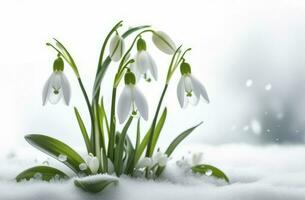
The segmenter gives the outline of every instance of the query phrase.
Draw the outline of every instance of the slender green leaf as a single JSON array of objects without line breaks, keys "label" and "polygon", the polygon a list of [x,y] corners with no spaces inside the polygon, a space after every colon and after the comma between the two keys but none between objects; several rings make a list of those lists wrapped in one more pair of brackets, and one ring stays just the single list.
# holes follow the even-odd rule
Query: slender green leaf
[{"label": "slender green leaf", "polygon": [[88,134],[88,133],[81,117],[76,107],[74,107],[75,114],[80,128],[84,141],[85,142],[88,154],[91,153],[92,153],[92,151],[90,141]]},{"label": "slender green leaf", "polygon": [[108,136],[109,138],[110,130],[109,123],[105,109],[104,105],[103,98],[101,98],[101,113],[104,115],[106,127],[107,129]]},{"label": "slender green leaf", "polygon": [[[63,163],[71,169],[76,173],[80,172],[79,167],[80,163],[85,163],[85,162],[81,156],[75,151],[70,147],[64,143],[54,138],[48,136],[37,134],[31,134],[25,136],[26,141],[30,143],[33,146],[45,153],[49,155]],[[87,169],[85,173],[89,174],[91,172]]]},{"label": "slender green leaf", "polygon": [[194,173],[197,173],[202,174],[208,176],[212,176],[216,178],[225,180],[228,184],[229,183],[229,179],[225,174],[224,172],[217,168],[213,166],[205,164],[202,164],[194,166],[191,168]]},{"label": "slender green leaf", "polygon": [[118,183],[119,179],[116,177],[108,175],[99,175],[95,176],[90,176],[83,178],[78,178],[74,180],[74,184],[78,187],[82,189],[87,192],[93,193],[97,193],[102,191],[103,190],[109,185]]},{"label": "slender green leaf", "polygon": [[186,130],[176,137],[171,143],[168,147],[166,151],[165,152],[166,155],[169,156],[172,154],[175,149],[189,134],[196,128],[202,124],[202,122],[199,123],[199,124],[193,127]]},{"label": "slender green leaf", "polygon": [[165,108],[160,118],[153,134],[153,138],[150,150],[150,155],[152,155],[154,151],[156,145],[160,134],[166,119],[167,113],[167,109]]},{"label": "slender green leaf", "polygon": [[47,166],[37,166],[28,169],[22,172],[16,177],[16,181],[19,182],[23,180],[28,180],[32,179],[32,178],[46,181],[50,181],[52,178],[57,179],[67,179],[68,177],[65,173],[55,168]]},{"label": "slender green leaf", "polygon": [[123,160],[124,144],[127,132],[134,117],[130,116],[123,129],[121,135],[120,133],[118,143],[115,150],[114,165],[115,171],[118,177],[119,176],[122,174],[123,163]]}]

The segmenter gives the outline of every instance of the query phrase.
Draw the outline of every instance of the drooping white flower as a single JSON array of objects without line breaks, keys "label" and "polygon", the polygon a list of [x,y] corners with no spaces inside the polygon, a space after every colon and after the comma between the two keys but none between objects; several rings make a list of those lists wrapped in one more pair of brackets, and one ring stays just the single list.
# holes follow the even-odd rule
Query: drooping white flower
[{"label": "drooping white flower", "polygon": [[44,106],[46,104],[47,100],[52,104],[57,104],[63,96],[66,105],[69,105],[70,100],[71,96],[71,91],[69,82],[67,78],[63,72],[64,66],[64,64],[62,58],[58,57],[54,62],[53,68],[53,72],[45,84],[43,89],[42,98],[42,102]]},{"label": "drooping white flower", "polygon": [[152,40],[156,47],[163,52],[170,55],[174,54],[176,50],[177,49],[175,44],[171,38],[165,33],[161,31],[155,31],[152,36]]},{"label": "drooping white flower", "polygon": [[110,58],[114,61],[119,61],[123,55],[125,50],[125,46],[123,38],[120,35],[116,34],[115,35],[112,39],[111,38],[109,49],[109,54]]},{"label": "drooping white flower", "polygon": [[191,69],[189,64],[185,62],[183,62],[180,67],[181,73],[182,75],[179,81],[177,88],[177,95],[179,103],[182,108],[187,106],[189,102],[193,105],[197,105],[201,96],[203,98],[208,104],[209,102],[209,98],[205,88],[200,82],[200,81],[195,78],[191,73]]},{"label": "drooping white flower", "polygon": [[99,166],[99,161],[97,157],[93,156],[91,153],[86,157],[85,161],[87,165],[92,173],[92,174],[96,174],[98,171],[100,164]]},{"label": "drooping white flower", "polygon": [[144,96],[135,84],[136,80],[135,76],[132,72],[128,71],[125,75],[125,86],[119,98],[118,102],[117,111],[119,122],[122,123],[126,120],[131,111],[135,112],[138,111],[141,116],[144,120],[148,120],[148,105],[146,100]]},{"label": "drooping white flower", "polygon": [[158,73],[155,61],[146,49],[146,43],[141,37],[137,42],[137,53],[135,57],[135,63],[132,63],[130,68],[132,72],[136,75],[136,80],[139,80],[142,75],[146,76],[148,71],[152,75],[155,80],[159,79],[158,78]]}]

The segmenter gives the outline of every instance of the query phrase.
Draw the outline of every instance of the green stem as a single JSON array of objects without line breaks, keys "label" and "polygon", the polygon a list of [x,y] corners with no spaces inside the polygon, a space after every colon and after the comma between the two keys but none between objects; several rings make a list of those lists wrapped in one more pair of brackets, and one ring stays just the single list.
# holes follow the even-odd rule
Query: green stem
[{"label": "green stem", "polygon": [[149,136],[149,140],[147,146],[146,153],[146,157],[150,157],[153,152],[151,152],[151,148],[152,144],[153,136],[155,129],[158,116],[161,106],[163,100],[168,87],[168,83],[166,83],[163,90],[160,98],[159,101],[155,114],[153,120],[150,133]]},{"label": "green stem", "polygon": [[112,94],[111,110],[110,121],[110,132],[108,148],[108,156],[113,162],[114,150],[115,136],[115,108],[116,96],[116,92],[117,88],[115,87],[113,87]]}]

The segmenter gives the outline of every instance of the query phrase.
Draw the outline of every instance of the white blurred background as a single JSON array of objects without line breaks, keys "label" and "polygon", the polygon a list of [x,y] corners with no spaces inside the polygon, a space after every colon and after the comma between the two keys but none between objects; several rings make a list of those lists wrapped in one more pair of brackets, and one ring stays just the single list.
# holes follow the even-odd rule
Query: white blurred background
[{"label": "white blurred background", "polygon": [[[98,57],[103,40],[111,27],[119,20],[124,20],[124,30],[131,26],[150,24],[155,28],[167,32],[177,43],[193,49],[187,57],[192,66],[194,75],[203,82],[208,91],[211,101],[208,105],[202,102],[196,107],[189,107],[185,110],[181,109],[176,98],[176,86],[179,76],[178,72],[173,79],[165,101],[169,110],[168,119],[161,137],[161,142],[166,144],[181,131],[200,121],[205,123],[193,133],[186,143],[212,144],[231,143],[280,144],[304,142],[305,96],[305,2],[297,0],[241,1],[226,0],[202,1],[139,1],[114,1],[40,0],[2,0],[0,4],[0,79],[1,99],[0,110],[1,132],[0,149],[3,155],[19,147],[30,146],[24,141],[23,136],[30,133],[42,133],[58,138],[75,147],[83,145],[81,135],[73,111],[73,106],[78,107],[83,117],[89,122],[85,103],[72,70],[66,65],[65,71],[72,85],[72,101],[69,107],[60,104],[55,106],[49,104],[43,108],[41,100],[42,87],[52,71],[52,64],[56,54],[44,44],[56,37],[67,47],[77,63],[87,91],[91,94]],[[153,116],[153,109],[157,103],[155,97],[160,95],[170,57],[163,55],[149,41],[148,46],[158,65],[160,81],[148,84],[140,83],[150,103],[150,120]],[[112,64],[103,83],[103,94],[108,105],[113,74],[117,66]],[[149,40],[150,34],[143,38]]]}]

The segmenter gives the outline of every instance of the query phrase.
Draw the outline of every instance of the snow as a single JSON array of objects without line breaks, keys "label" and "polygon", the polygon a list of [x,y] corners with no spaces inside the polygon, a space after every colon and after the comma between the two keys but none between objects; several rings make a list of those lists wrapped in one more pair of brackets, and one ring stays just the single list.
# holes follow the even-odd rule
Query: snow
[{"label": "snow", "polygon": [[[148,181],[141,179],[134,179],[127,177],[121,177],[118,185],[108,188],[102,192],[97,194],[90,194],[83,192],[73,185],[73,180],[62,182],[49,183],[36,181],[17,183],[13,180],[14,176],[22,170],[35,164],[33,154],[26,150],[19,150],[2,159],[0,169],[0,199],[11,200],[15,200],[19,199],[26,200],[62,200],[80,200],[84,199],[93,200],[97,199],[128,200],[148,200],[152,199],[165,200],[173,199],[178,200],[190,199],[195,200],[199,199],[212,200],[224,199],[229,200],[255,200],[260,199],[267,200],[271,199],[284,200],[301,200],[305,199],[305,159],[303,159],[305,152],[305,147],[296,145],[292,146],[287,145],[283,146],[278,145],[258,146],[243,144],[209,145],[193,145],[191,146],[182,146],[174,156],[165,172],[163,180],[153,181]],[[189,154],[189,149],[193,152],[203,152],[203,163],[211,164],[223,170],[229,177],[231,181],[230,185],[225,184],[221,181],[213,179],[209,177],[202,177],[187,175],[175,165],[175,160],[186,154]],[[40,156],[36,158],[38,164],[47,157]],[[50,159],[50,164],[53,165],[57,162]]]}]

